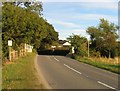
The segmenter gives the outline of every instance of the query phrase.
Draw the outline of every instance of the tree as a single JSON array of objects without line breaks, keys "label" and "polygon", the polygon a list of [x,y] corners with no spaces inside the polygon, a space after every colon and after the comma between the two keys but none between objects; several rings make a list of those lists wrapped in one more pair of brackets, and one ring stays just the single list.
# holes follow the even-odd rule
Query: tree
[{"label": "tree", "polygon": [[4,5],[5,4],[9,4],[14,5],[20,7],[22,7],[24,4],[24,8],[27,8],[28,10],[35,11],[37,13],[38,13],[39,16],[43,15],[42,14],[43,9],[42,4],[42,2],[36,2],[28,0],[27,2],[22,2],[18,0],[15,0],[15,2],[5,2],[1,3]]},{"label": "tree", "polygon": [[[46,22],[47,35],[41,42],[40,48],[43,49],[48,48],[52,45],[53,45],[58,42],[58,32],[55,31],[54,27],[50,24]],[[46,45],[46,46],[45,47],[45,45]]]},{"label": "tree", "polygon": [[73,35],[68,37],[67,40],[71,41],[71,46],[73,46],[75,51],[75,54],[82,56],[86,56],[87,54],[87,39],[85,37],[81,37],[78,35],[74,35],[73,33]]},{"label": "tree", "polygon": [[98,27],[93,27],[93,26],[88,28],[87,31],[87,32],[90,36],[92,44],[91,43],[91,47],[97,51],[100,51],[101,55],[101,56],[105,56],[110,58],[112,54],[112,51],[114,51],[117,45],[116,38],[117,40],[118,36],[116,32],[118,29],[118,27],[114,24],[113,23],[109,23],[108,21],[104,19],[100,19],[100,23],[99,23]]},{"label": "tree", "polygon": [[[3,7],[2,8],[2,37],[3,43],[1,44],[5,47],[2,47],[3,54],[4,52],[3,56],[6,57],[8,56],[8,49],[7,42],[8,40],[12,40],[13,42],[13,49],[18,50],[19,50],[19,48],[23,43],[27,43],[28,44],[33,45],[34,49],[36,49],[36,50],[42,45],[41,42],[45,42],[45,46],[44,44],[45,47],[48,41],[50,45],[53,41],[57,41],[58,39],[58,33],[53,29],[55,28],[44,19],[37,14],[39,13],[34,12],[31,10],[26,8],[22,8],[10,3],[4,3]],[[48,40],[47,41],[46,43],[44,39]]]}]

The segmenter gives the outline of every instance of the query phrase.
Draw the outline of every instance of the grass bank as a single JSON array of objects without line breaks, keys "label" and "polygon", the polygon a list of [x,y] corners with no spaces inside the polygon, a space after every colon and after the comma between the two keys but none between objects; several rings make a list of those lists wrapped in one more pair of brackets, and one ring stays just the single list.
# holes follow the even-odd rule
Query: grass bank
[{"label": "grass bank", "polygon": [[2,75],[2,88],[5,89],[43,89],[44,87],[39,81],[37,76],[37,72],[35,68],[34,61],[36,55],[35,53],[31,53],[29,54],[24,57],[22,57],[16,60],[14,60],[14,62],[7,64],[5,64],[4,68],[3,66]]},{"label": "grass bank", "polygon": [[76,56],[75,59],[81,62],[83,62],[91,65],[96,67],[110,71],[115,73],[120,74],[120,65],[117,61],[119,60],[117,59],[118,60],[114,59],[102,58],[93,58],[83,57],[83,58]]}]

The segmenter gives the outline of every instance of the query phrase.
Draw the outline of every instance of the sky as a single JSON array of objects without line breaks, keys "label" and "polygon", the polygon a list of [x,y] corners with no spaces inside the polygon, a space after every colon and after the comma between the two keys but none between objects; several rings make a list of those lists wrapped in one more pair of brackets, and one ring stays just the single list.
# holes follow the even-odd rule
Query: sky
[{"label": "sky", "polygon": [[89,41],[90,37],[86,32],[87,28],[91,26],[95,26],[97,27],[100,21],[100,17],[101,18],[107,19],[109,22],[116,23],[114,24],[118,25],[118,0],[85,0],[87,1],[79,0],[80,1],[76,0],[72,1],[73,0],[68,1],[62,0],[56,2],[55,0],[48,0],[50,1],[44,0],[43,3],[43,16],[49,23],[53,25],[56,31],[59,32],[59,39],[65,39],[71,35],[73,34],[71,33],[76,34],[85,37],[86,37]]}]

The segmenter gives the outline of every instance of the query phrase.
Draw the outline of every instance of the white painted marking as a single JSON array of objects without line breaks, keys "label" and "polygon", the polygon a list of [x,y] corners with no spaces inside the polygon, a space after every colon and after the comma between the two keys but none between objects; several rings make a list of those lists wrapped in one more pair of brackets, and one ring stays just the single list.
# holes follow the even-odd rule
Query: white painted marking
[{"label": "white painted marking", "polygon": [[70,69],[79,74],[83,74],[82,73],[76,70],[65,64],[63,65]]},{"label": "white painted marking", "polygon": [[103,85],[107,87],[113,89],[117,89],[115,88],[114,88],[102,82],[98,81],[97,80],[98,83]]},{"label": "white painted marking", "polygon": [[59,60],[53,56],[56,61],[59,62]]},{"label": "white painted marking", "polygon": [[50,57],[48,56],[47,56],[50,61],[52,61]]},{"label": "white painted marking", "polygon": [[58,62],[60,61],[58,59],[54,57],[54,59]]}]

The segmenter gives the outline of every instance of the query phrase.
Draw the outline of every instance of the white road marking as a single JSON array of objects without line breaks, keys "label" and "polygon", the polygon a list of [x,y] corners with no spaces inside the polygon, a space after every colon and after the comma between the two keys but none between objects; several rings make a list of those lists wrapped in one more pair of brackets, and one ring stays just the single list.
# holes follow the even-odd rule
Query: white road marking
[{"label": "white road marking", "polygon": [[52,61],[50,57],[48,56],[47,56],[50,61]]},{"label": "white road marking", "polygon": [[102,82],[98,81],[97,80],[98,83],[103,85],[107,87],[113,89],[117,89],[115,88],[114,88]]},{"label": "white road marking", "polygon": [[54,59],[58,62],[60,61],[58,59],[54,57]]},{"label": "white road marking", "polygon": [[59,60],[53,56],[56,61],[59,62]]},{"label": "white road marking", "polygon": [[70,69],[79,74],[83,74],[82,73],[76,70],[65,64],[63,65]]}]

